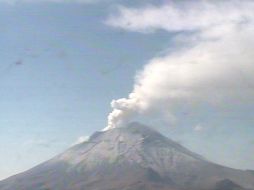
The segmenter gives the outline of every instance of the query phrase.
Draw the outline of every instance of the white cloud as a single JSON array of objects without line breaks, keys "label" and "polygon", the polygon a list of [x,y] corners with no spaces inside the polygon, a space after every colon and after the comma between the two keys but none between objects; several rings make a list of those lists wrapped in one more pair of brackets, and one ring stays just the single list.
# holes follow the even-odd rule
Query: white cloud
[{"label": "white cloud", "polygon": [[[161,29],[171,32],[178,31],[182,31],[180,35],[175,38],[186,44],[186,48],[180,50],[160,57],[156,57],[149,61],[142,71],[137,74],[133,90],[127,98],[112,101],[113,112],[108,117],[109,124],[106,129],[116,127],[132,120],[136,115],[147,115],[151,116],[151,112],[155,113],[165,120],[172,121],[175,117],[176,110],[180,108],[186,108],[191,109],[194,105],[202,103],[220,107],[229,104],[233,106],[239,104],[251,104],[254,100],[254,40],[253,36],[254,28],[254,2],[248,1],[235,1],[217,1],[213,3],[206,1],[197,1],[191,4],[187,2],[179,6],[176,4],[166,5],[159,7],[148,7],[136,9],[120,8],[119,15],[111,16],[106,22],[112,26],[119,27],[128,30],[140,32],[149,32]],[[191,36],[186,34],[187,31],[192,31]]]},{"label": "white cloud", "polygon": [[73,144],[73,146],[76,145],[81,144],[85,142],[88,142],[90,138],[89,136],[82,136],[78,138]]},{"label": "white cloud", "polygon": [[161,29],[168,31],[186,31],[201,30],[225,24],[246,22],[249,19],[254,17],[253,12],[254,5],[253,1],[247,1],[249,0],[241,1],[232,0],[226,1],[213,1],[213,2],[197,0],[198,1],[187,1],[183,4],[177,4],[172,2],[165,5],[159,6],[148,6],[140,8],[128,8],[120,6],[117,13],[112,15],[107,19],[106,23],[112,26],[132,31],[145,32],[152,32],[156,30]]},{"label": "white cloud", "polygon": [[204,130],[204,127],[202,125],[198,124],[199,125],[194,126],[193,130],[197,132],[199,132]]},{"label": "white cloud", "polygon": [[6,3],[16,5],[14,4],[23,3],[45,3],[43,2],[50,3],[96,3],[100,1],[104,1],[102,0],[0,0],[0,3]]}]

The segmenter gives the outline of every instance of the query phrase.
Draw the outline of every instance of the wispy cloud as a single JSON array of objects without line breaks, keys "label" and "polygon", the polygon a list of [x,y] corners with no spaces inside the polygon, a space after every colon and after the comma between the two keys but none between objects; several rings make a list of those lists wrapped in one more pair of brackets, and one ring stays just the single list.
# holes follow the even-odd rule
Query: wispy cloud
[{"label": "wispy cloud", "polygon": [[90,138],[89,136],[80,136],[72,145],[72,146],[80,144],[86,142],[88,142]]},{"label": "wispy cloud", "polygon": [[23,143],[24,148],[25,147],[39,147],[37,146],[41,147],[48,148],[53,144],[56,142],[54,140],[40,139],[31,139],[26,141]]},{"label": "wispy cloud", "polygon": [[197,124],[199,125],[194,126],[193,130],[197,132],[203,131],[204,129],[204,128],[201,124]]},{"label": "wispy cloud", "polygon": [[88,4],[101,2],[102,1],[106,1],[104,0],[0,0],[0,3],[6,3],[16,5],[14,4],[23,3],[34,3],[32,4],[41,3],[79,3],[83,4],[84,3]]}]

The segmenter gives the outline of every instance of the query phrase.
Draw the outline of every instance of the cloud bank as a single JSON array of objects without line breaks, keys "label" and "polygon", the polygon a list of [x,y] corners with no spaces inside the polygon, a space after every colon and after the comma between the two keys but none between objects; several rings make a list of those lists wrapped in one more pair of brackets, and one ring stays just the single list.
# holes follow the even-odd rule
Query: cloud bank
[{"label": "cloud bank", "polygon": [[182,3],[174,3],[172,2],[168,4],[160,6],[148,6],[141,8],[129,8],[120,6],[116,14],[111,15],[106,22],[109,25],[131,31],[147,33],[150,32],[154,32],[159,29],[165,30],[170,32],[183,31],[188,31],[207,30],[220,25],[231,24],[235,24],[239,23],[246,22],[254,17],[252,9],[254,5],[252,1],[245,1],[247,0],[239,1],[230,0],[228,1],[206,1],[199,0],[195,1],[182,1]]},{"label": "cloud bank", "polygon": [[16,4],[19,3],[45,3],[43,2],[48,3],[96,3],[100,1],[104,1],[102,0],[0,0],[0,3]]},{"label": "cloud bank", "polygon": [[180,108],[191,107],[194,105],[203,103],[215,106],[246,104],[253,102],[254,98],[254,40],[253,36],[254,30],[254,2],[250,1],[230,1],[194,1],[190,2],[184,1],[180,4],[174,3],[158,6],[150,6],[138,8],[132,8],[120,7],[117,13],[110,16],[106,22],[110,26],[134,32],[150,33],[158,30],[162,30],[172,33],[179,32],[174,39],[186,47],[172,53],[168,53],[162,56],[154,58],[137,74],[132,92],[125,98],[112,101],[111,105],[113,110],[108,117],[108,125],[105,130],[121,126],[130,121],[138,115],[153,117],[159,116],[169,123],[177,119],[175,115],[176,110]]}]

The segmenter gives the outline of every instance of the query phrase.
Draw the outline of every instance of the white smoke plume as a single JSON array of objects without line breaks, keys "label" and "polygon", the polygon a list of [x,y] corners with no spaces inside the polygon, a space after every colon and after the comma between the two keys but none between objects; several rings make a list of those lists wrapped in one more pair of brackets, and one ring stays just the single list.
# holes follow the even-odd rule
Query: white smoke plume
[{"label": "white smoke plume", "polygon": [[186,48],[181,48],[177,51],[173,53],[169,53],[163,56],[154,58],[137,74],[133,90],[127,98],[112,101],[111,105],[113,110],[108,117],[108,125],[105,130],[121,126],[130,121],[137,115],[145,115],[155,112],[163,118],[169,121],[174,120],[175,111],[180,107],[190,107],[196,104],[204,103],[218,106],[222,106],[226,104],[248,104],[254,100],[254,29],[254,2],[250,1],[235,1],[195,1],[191,3],[186,2],[180,5],[172,3],[158,7],[149,6],[144,8],[128,8],[120,7],[117,15],[110,16],[106,23],[117,28],[144,33],[155,32],[158,30],[164,30],[170,32],[179,32],[175,40],[182,44],[186,44]]}]

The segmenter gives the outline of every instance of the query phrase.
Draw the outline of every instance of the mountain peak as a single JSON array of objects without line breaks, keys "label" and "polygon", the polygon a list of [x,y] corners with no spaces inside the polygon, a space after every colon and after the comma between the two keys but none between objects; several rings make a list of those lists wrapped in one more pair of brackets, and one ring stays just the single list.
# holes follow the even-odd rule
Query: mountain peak
[{"label": "mountain peak", "polygon": [[182,161],[189,162],[196,161],[203,161],[202,157],[190,151],[179,144],[162,135],[155,130],[139,123],[135,122],[136,123],[130,123],[128,126],[94,133],[90,138],[89,141],[75,146],[70,149],[56,158],[57,160],[61,160],[71,164],[90,168],[97,167],[98,164],[107,163],[107,164],[116,163],[120,164],[124,163],[141,165],[143,167],[149,167],[156,162],[159,171],[165,167],[170,167]]},{"label": "mountain peak", "polygon": [[245,189],[254,189],[254,178],[252,172],[236,170],[218,165],[207,161],[200,156],[194,153],[175,142],[164,136],[155,130],[139,123],[133,121],[128,126],[94,133],[88,141],[70,148],[70,149],[50,160],[22,174],[10,178],[0,183],[0,190],[11,190],[15,189],[24,190],[39,190],[50,189],[55,190],[59,189],[64,190],[77,190],[81,189],[92,190],[96,189],[101,190],[116,190],[120,189],[127,190],[161,190],[204,189],[209,190],[234,189],[240,190]]},{"label": "mountain peak", "polygon": [[[144,140],[150,138],[148,139],[152,139],[155,141],[156,139],[162,141],[166,141],[166,138],[157,131],[147,126],[137,122],[133,122],[126,125],[128,126],[120,127],[116,128],[105,131],[98,131],[91,135],[89,140],[90,142],[101,141],[111,141],[111,143],[117,143],[125,141],[132,141],[135,139]],[[83,144],[87,144],[86,142]]]},{"label": "mountain peak", "polygon": [[160,135],[161,137],[161,134],[156,130],[151,127],[149,127],[145,125],[138,122],[131,122],[126,125],[119,127],[111,129],[104,131],[95,132],[95,134],[91,136],[96,136],[100,134],[107,133],[109,133],[113,131],[115,132],[124,133],[130,133],[144,135]]}]

